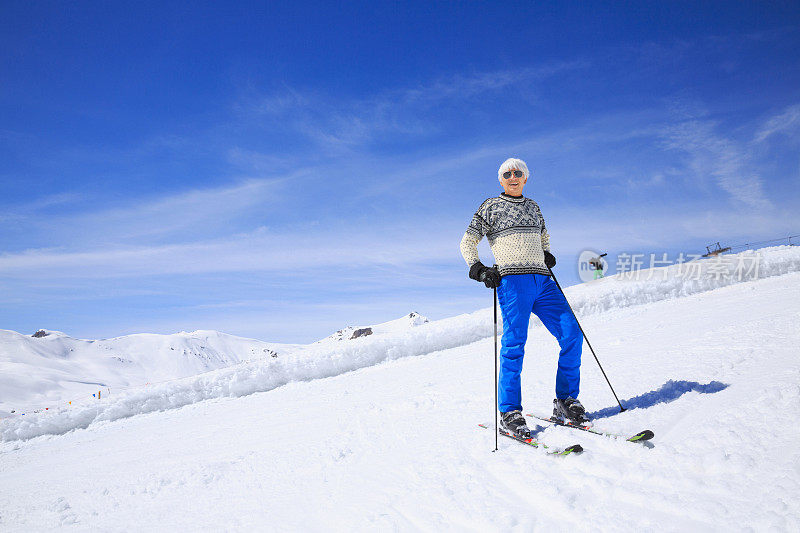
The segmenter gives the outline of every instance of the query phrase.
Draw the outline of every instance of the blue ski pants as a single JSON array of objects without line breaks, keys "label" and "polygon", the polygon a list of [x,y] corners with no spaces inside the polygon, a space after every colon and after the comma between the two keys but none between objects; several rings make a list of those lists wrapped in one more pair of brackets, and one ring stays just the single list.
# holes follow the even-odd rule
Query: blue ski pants
[{"label": "blue ski pants", "polygon": [[521,388],[521,374],[530,316],[532,312],[540,319],[546,328],[558,341],[560,348],[555,390],[557,398],[562,399],[569,397],[577,398],[579,393],[580,370],[583,336],[564,296],[550,276],[539,274],[504,275],[497,291],[503,319],[503,329],[498,390],[500,413],[522,409]]}]

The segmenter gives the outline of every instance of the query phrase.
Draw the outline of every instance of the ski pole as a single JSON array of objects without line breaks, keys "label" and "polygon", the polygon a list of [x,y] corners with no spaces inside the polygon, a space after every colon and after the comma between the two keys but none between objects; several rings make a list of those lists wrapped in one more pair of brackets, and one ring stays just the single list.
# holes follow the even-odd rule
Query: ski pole
[{"label": "ski pole", "polygon": [[619,405],[622,413],[627,410],[623,407],[614,390],[591,345],[571,306],[568,301],[564,292],[550,267],[547,267],[553,280],[564,297],[576,321],[582,334],[594,357],[615,398]]},{"label": "ski pole", "polygon": [[498,451],[498,435],[499,431],[498,424],[498,365],[497,342],[497,331],[498,327],[497,312],[497,289],[495,286],[493,290],[494,294],[494,303],[493,307],[494,313],[494,390],[495,401],[494,399],[493,411],[495,415],[495,448],[492,452]]}]

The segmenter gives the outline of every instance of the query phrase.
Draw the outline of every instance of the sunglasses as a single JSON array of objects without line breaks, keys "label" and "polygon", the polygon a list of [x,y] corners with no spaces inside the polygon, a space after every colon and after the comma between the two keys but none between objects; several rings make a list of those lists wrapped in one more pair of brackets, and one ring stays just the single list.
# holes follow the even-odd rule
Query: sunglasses
[{"label": "sunglasses", "polygon": [[508,179],[512,176],[512,172],[515,177],[520,178],[524,175],[523,171],[519,170],[514,170],[513,172],[511,171],[507,171],[502,174],[503,178]]}]

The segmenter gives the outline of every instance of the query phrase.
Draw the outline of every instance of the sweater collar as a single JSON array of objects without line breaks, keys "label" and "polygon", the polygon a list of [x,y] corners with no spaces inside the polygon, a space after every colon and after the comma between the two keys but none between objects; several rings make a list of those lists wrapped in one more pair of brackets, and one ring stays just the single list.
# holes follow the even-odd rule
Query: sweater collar
[{"label": "sweater collar", "polygon": [[521,195],[519,196],[513,196],[509,195],[504,192],[502,193],[501,193],[499,197],[510,202],[521,203],[525,201],[525,197]]}]

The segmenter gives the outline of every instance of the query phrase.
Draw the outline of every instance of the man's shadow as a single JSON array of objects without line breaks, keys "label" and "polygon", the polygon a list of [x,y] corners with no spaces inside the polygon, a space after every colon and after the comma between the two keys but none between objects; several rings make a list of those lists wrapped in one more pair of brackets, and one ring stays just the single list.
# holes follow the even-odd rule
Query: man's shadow
[{"label": "man's shadow", "polygon": [[[690,392],[697,392],[705,394],[716,393],[725,389],[730,385],[717,381],[712,381],[706,384],[696,382],[681,380],[669,380],[658,389],[643,394],[623,401],[622,404],[626,410],[630,410],[640,408],[648,408],[658,404],[671,402],[677,399],[684,394]],[[606,418],[619,414],[620,410],[618,406],[611,406],[586,415],[592,420]]]}]

